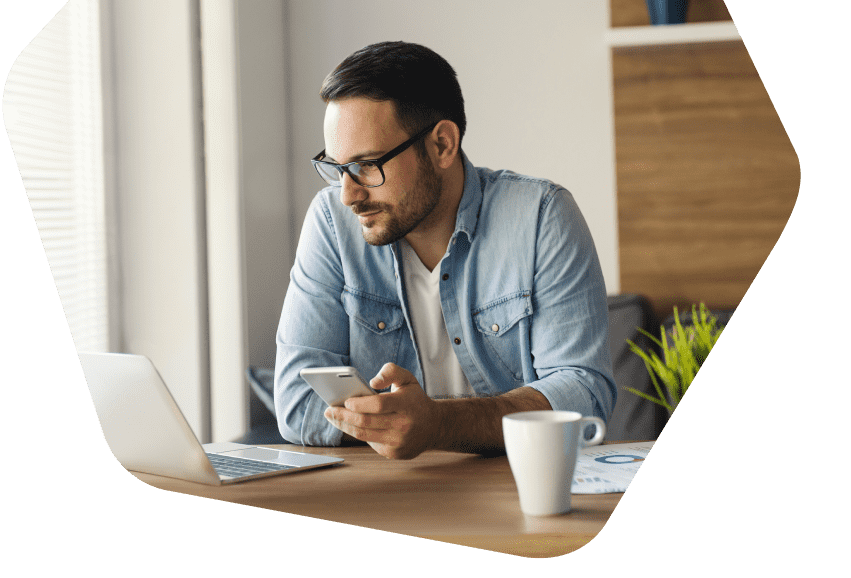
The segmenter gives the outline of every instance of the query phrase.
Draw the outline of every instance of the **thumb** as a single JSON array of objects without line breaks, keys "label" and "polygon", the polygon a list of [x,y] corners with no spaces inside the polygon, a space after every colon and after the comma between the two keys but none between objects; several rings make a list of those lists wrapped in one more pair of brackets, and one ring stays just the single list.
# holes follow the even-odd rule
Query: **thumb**
[{"label": "thumb", "polygon": [[407,370],[393,363],[386,363],[377,374],[370,382],[370,386],[376,390],[386,389],[387,387],[391,387],[391,391],[395,391],[400,387],[417,383],[416,378]]}]

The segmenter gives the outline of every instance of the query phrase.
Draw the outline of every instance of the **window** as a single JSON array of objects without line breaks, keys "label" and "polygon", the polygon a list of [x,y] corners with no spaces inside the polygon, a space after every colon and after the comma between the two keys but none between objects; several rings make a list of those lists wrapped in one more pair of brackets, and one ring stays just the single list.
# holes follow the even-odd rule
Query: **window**
[{"label": "window", "polygon": [[77,350],[106,351],[109,343],[106,227],[104,181],[102,93],[101,89],[99,7],[97,0],[71,0],[23,51],[9,73],[3,96],[3,112],[11,144]]}]

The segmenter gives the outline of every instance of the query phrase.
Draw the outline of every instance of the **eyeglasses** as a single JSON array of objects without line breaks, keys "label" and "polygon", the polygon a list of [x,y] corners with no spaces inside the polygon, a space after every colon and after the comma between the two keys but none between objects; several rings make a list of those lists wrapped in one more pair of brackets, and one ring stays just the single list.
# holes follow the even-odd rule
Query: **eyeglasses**
[{"label": "eyeglasses", "polygon": [[438,123],[438,121],[425,128],[403,143],[377,159],[367,159],[344,164],[338,164],[322,160],[325,156],[325,149],[315,157],[311,161],[319,175],[328,183],[333,186],[341,186],[341,180],[344,172],[348,174],[354,182],[363,187],[370,188],[381,186],[385,181],[385,175],[382,166],[403,152],[420,139],[427,135]]}]

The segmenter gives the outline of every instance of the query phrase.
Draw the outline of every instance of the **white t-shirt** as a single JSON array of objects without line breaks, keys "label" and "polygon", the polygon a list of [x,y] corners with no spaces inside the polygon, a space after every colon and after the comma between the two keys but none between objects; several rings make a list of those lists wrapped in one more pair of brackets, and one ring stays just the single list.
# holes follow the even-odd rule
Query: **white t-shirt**
[{"label": "white t-shirt", "polygon": [[403,259],[404,279],[412,325],[423,371],[423,389],[431,398],[459,397],[473,396],[474,392],[463,372],[451,344],[446,328],[440,301],[439,285],[440,281],[440,263],[432,272],[424,265],[408,242],[403,239],[400,243]]}]

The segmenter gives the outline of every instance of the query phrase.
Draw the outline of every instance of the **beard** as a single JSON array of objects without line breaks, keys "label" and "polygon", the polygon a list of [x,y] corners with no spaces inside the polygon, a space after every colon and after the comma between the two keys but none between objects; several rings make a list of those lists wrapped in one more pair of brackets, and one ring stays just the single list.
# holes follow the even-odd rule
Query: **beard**
[{"label": "beard", "polygon": [[440,200],[443,184],[442,178],[437,174],[429,158],[419,156],[417,178],[413,189],[405,193],[399,203],[394,206],[384,202],[368,203],[354,203],[351,208],[356,215],[371,213],[379,209],[386,218],[383,228],[376,225],[362,227],[362,233],[365,241],[370,245],[379,246],[390,244],[404,237],[418,226],[435,208]]}]

